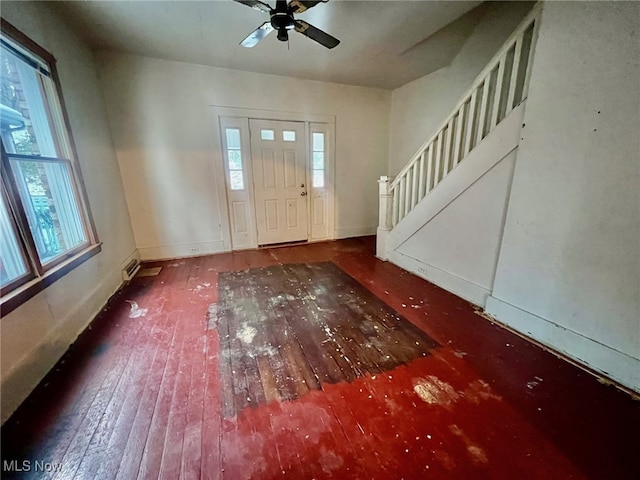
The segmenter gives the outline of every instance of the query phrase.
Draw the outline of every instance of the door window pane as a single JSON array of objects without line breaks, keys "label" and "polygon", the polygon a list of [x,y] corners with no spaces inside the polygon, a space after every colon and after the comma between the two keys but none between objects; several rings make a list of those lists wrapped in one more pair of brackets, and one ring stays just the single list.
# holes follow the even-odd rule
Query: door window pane
[{"label": "door window pane", "polygon": [[325,170],[324,133],[318,132],[314,132],[312,135],[312,153],[313,163],[312,186],[318,188],[323,188],[325,184],[324,178]]},{"label": "door window pane", "polygon": [[244,188],[243,173],[242,171],[231,171],[230,174],[230,181],[231,189],[234,190],[243,190]]},{"label": "door window pane", "polygon": [[274,140],[275,138],[274,130],[262,129],[261,132],[261,139],[264,140]]},{"label": "door window pane", "polygon": [[236,128],[226,128],[225,132],[227,140],[227,155],[229,175],[229,183],[231,190],[244,190],[243,166],[241,144],[240,129]]},{"label": "door window pane", "polygon": [[296,138],[296,136],[295,131],[283,131],[283,141],[290,142],[295,142]]},{"label": "door window pane", "polygon": [[241,151],[239,150],[230,150],[228,151],[229,163],[229,169],[232,170],[242,170],[242,164]]},{"label": "door window pane", "polygon": [[314,151],[324,151],[324,133],[313,133],[312,136],[312,147]]},{"label": "door window pane", "polygon": [[315,152],[314,150],[313,155],[313,169],[324,169],[324,152]]},{"label": "door window pane", "polygon": [[314,170],[313,173],[313,187],[321,188],[324,187],[324,170]]},{"label": "door window pane", "polygon": [[240,129],[228,128],[226,129],[227,147],[230,149],[241,149],[240,136]]},{"label": "door window pane", "polygon": [[0,287],[3,287],[23,275],[28,271],[17,240],[15,231],[6,205],[4,199],[0,195],[0,233],[1,237],[0,244]]},{"label": "door window pane", "polygon": [[87,238],[78,206],[78,200],[71,181],[68,163],[60,160],[50,161],[38,161],[30,159],[21,159],[11,158],[11,165],[29,225],[40,260],[44,264],[86,242]]}]

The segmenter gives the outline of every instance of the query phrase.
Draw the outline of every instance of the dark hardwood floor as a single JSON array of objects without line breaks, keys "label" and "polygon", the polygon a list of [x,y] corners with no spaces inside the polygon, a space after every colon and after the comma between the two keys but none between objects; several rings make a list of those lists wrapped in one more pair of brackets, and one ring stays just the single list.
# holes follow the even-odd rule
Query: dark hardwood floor
[{"label": "dark hardwood floor", "polygon": [[295,400],[327,383],[351,382],[368,374],[381,374],[426,355],[439,345],[418,328],[402,317],[332,263],[314,263],[278,265],[220,274],[217,331],[219,337],[223,416],[227,418],[241,413],[245,408],[275,401]]},{"label": "dark hardwood floor", "polygon": [[163,267],[157,276],[137,277],[115,297],[2,429],[3,478],[72,478],[265,479],[282,478],[489,479],[640,479],[640,403],[622,392],[476,314],[469,303],[390,264],[375,259],[373,237],[152,263],[148,267]]}]

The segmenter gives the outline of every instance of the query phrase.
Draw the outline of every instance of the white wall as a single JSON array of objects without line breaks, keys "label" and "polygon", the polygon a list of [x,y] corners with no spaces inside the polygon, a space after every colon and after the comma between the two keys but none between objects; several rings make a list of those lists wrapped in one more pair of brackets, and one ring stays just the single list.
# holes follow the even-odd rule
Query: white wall
[{"label": "white wall", "polygon": [[636,390],[640,390],[640,42],[638,35],[640,20],[640,2],[549,2],[544,5],[534,60],[521,144],[515,169],[512,192],[493,294],[486,308],[500,320],[588,364]]},{"label": "white wall", "polygon": [[397,174],[453,110],[457,103],[475,79],[529,11],[533,4],[529,2],[496,2],[491,5],[450,66],[416,80],[393,91],[392,96],[388,174],[393,175]]},{"label": "white wall", "polygon": [[390,95],[388,91],[244,72],[106,52],[101,52],[99,59],[111,125],[137,245],[143,256],[179,256],[187,254],[191,246],[198,247],[201,254],[222,250],[224,215],[217,186],[215,163],[214,136],[218,134],[210,117],[210,105],[336,116],[336,237],[345,237],[374,233],[377,225],[377,178],[386,172]]},{"label": "white wall", "polygon": [[[516,154],[513,150],[467,188],[440,212],[433,217],[403,244],[397,248],[396,253],[416,261],[414,265],[406,264],[410,270],[476,304],[483,305],[493,285]],[[455,171],[456,175],[465,175],[460,171]],[[463,163],[459,168],[470,166]]]},{"label": "white wall", "polygon": [[92,319],[121,283],[121,264],[134,254],[135,247],[117,162],[110,135],[93,55],[70,32],[63,22],[49,11],[48,6],[40,3],[2,2],[2,17],[11,23],[53,54],[58,60],[57,67],[91,207],[99,237],[103,244],[102,251],[28,301],[1,319],[1,356],[2,422],[6,420]]}]

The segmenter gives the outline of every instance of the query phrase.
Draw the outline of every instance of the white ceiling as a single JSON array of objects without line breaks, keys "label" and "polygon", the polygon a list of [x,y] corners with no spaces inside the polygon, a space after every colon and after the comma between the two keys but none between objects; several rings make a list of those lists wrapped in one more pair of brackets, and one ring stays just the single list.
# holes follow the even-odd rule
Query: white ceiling
[{"label": "white ceiling", "polygon": [[[388,89],[395,88],[450,64],[468,36],[483,14],[486,6],[477,1],[418,1],[388,0],[370,1],[332,0],[308,10],[298,17],[342,40],[332,51],[296,33],[291,33],[289,45],[278,41],[274,32],[253,49],[240,48],[239,41],[268,19],[268,15],[229,0],[208,1],[84,1],[56,2],[53,7],[70,20],[72,26],[93,48],[218,67]],[[264,0],[273,6],[276,0]]]}]

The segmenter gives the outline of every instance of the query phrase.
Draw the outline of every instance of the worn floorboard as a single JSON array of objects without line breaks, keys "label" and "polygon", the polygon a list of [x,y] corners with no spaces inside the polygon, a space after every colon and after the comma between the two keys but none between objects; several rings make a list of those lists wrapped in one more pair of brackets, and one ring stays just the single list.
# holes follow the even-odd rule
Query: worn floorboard
[{"label": "worn floorboard", "polygon": [[256,407],[270,400],[291,401],[320,388],[322,383],[352,382],[368,373],[381,373],[426,355],[439,345],[410,322],[393,311],[369,291],[330,262],[277,265],[220,274],[218,282],[219,304],[217,327],[221,344],[221,355],[223,384],[231,386],[222,392],[224,417],[232,417],[248,407]]},{"label": "worn floorboard", "polygon": [[149,263],[146,268],[163,267],[157,276],[138,277],[118,293],[2,429],[3,478],[42,478],[295,479],[488,478],[495,479],[640,478],[640,402],[482,317],[465,301],[373,256],[374,239],[366,238]]}]

